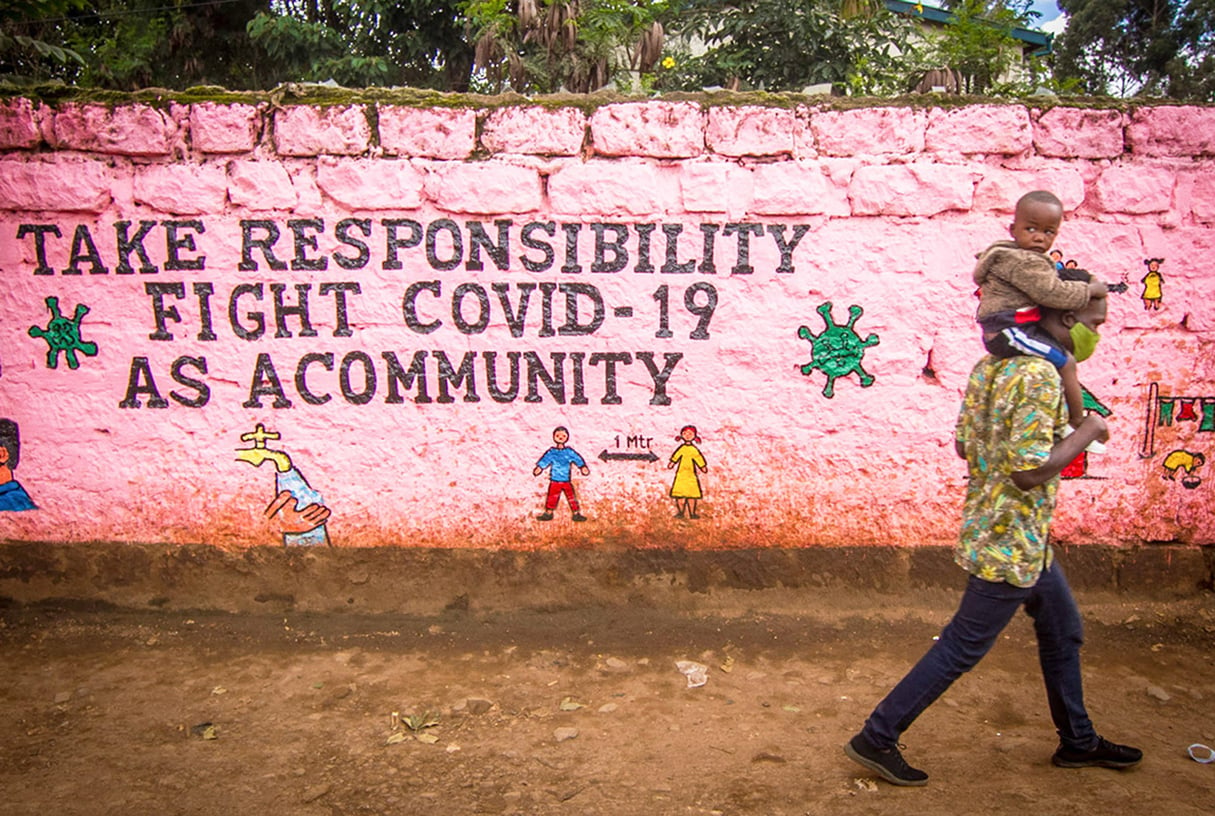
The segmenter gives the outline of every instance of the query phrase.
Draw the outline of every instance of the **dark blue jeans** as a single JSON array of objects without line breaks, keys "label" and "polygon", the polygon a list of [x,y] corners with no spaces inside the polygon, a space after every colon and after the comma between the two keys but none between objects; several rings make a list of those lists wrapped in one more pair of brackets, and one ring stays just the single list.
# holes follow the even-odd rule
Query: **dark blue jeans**
[{"label": "dark blue jeans", "polygon": [[961,675],[975,666],[990,649],[1018,609],[1023,606],[1033,620],[1050,711],[1063,747],[1089,751],[1098,740],[1084,705],[1079,652],[1083,639],[1080,615],[1063,572],[1056,562],[1043,572],[1036,585],[1025,589],[1002,582],[994,583],[971,576],[957,612],[942,631],[936,643],[878,705],[867,720],[862,733],[879,750],[896,746],[901,733]]}]

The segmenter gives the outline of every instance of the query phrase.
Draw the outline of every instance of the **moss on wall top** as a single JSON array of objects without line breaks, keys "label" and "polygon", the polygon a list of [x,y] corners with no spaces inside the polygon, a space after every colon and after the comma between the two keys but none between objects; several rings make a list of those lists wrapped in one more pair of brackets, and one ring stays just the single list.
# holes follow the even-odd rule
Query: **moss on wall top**
[{"label": "moss on wall top", "polygon": [[150,88],[127,92],[53,84],[21,87],[0,85],[0,99],[26,97],[53,107],[65,103],[92,103],[114,106],[140,102],[154,107],[205,102],[232,104],[312,105],[322,107],[357,104],[383,104],[423,108],[473,108],[480,109],[536,105],[548,108],[577,108],[589,114],[601,106],[625,102],[664,101],[696,103],[704,107],[757,106],[790,109],[805,105],[824,110],[847,110],[878,107],[955,108],[977,105],[1019,105],[1041,109],[1061,106],[1096,109],[1132,110],[1144,106],[1171,106],[1189,104],[1167,99],[1121,99],[1110,97],[1076,97],[1036,96],[1014,98],[937,94],[911,94],[898,97],[842,97],[793,93],[711,91],[670,93],[658,96],[633,95],[607,91],[586,94],[552,94],[527,96],[516,93],[489,95],[444,92],[411,88],[348,88],[316,84],[288,83],[268,91],[234,91],[218,86],[197,86],[182,90]]}]

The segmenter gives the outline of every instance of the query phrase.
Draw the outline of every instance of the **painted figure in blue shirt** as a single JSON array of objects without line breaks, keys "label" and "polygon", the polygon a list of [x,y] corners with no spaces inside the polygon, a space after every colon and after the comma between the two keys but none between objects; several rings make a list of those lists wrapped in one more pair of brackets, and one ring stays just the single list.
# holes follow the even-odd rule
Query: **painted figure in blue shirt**
[{"label": "painted figure in blue shirt", "polygon": [[19,463],[20,444],[18,424],[11,419],[3,418],[0,422],[0,511],[25,511],[38,509],[30,496],[16,480],[13,472]]},{"label": "painted figure in blue shirt", "polygon": [[563,426],[557,426],[553,432],[554,447],[548,449],[536,464],[533,473],[538,477],[547,467],[550,472],[550,482],[546,497],[544,512],[536,518],[542,521],[553,520],[553,511],[558,505],[561,495],[565,495],[570,507],[573,521],[578,522],[586,521],[586,517],[580,513],[580,506],[575,494],[571,478],[572,467],[577,467],[582,476],[589,476],[589,470],[582,456],[575,450],[566,446],[570,435],[568,429]]}]

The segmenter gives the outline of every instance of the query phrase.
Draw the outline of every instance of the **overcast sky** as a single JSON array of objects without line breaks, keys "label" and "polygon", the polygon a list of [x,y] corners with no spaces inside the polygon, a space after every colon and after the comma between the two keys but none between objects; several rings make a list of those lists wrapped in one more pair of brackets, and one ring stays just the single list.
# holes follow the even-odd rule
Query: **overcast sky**
[{"label": "overcast sky", "polygon": [[1036,21],[1036,27],[1049,33],[1057,34],[1061,33],[1066,24],[1066,18],[1061,13],[1054,0],[1035,0],[1032,5],[1032,10],[1039,12],[1042,16]]}]

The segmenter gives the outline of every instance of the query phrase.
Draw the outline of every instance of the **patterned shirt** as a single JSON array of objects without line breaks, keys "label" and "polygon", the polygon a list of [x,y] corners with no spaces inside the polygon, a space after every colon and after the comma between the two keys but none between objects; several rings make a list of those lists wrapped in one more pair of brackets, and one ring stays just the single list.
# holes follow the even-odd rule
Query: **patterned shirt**
[{"label": "patterned shirt", "polygon": [[1012,482],[1011,473],[1039,468],[1048,461],[1053,445],[1068,421],[1059,373],[1051,364],[1039,358],[1024,356],[1001,359],[989,355],[980,360],[971,372],[955,432],[964,449],[968,465],[968,482],[961,533],[955,551],[955,561],[980,579],[1024,587],[1033,586],[1052,559],[1047,533],[1055,504],[1058,477],[1023,492]]}]

